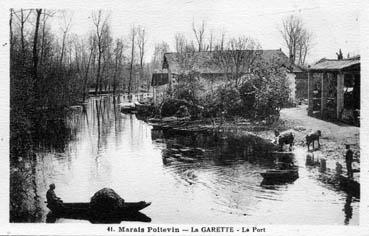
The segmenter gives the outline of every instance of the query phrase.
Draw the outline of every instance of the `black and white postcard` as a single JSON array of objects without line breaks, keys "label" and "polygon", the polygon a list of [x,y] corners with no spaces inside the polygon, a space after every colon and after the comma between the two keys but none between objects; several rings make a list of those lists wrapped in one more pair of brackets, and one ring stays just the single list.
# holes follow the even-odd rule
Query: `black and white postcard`
[{"label": "black and white postcard", "polygon": [[368,98],[369,9],[366,1],[332,0],[316,1],[294,0],[281,1],[223,0],[124,0],[120,1],[58,1],[4,2],[1,12],[1,147],[0,194],[1,226],[0,234],[17,235],[294,235],[369,235],[368,176]]}]

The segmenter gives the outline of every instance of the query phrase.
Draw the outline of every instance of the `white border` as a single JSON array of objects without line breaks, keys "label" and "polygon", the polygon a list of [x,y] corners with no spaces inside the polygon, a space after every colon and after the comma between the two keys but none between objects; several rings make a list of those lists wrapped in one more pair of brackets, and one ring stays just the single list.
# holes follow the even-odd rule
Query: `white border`
[{"label": "white border", "polygon": [[[132,233],[110,233],[106,231],[107,227],[113,225],[95,225],[87,223],[80,224],[76,223],[68,224],[46,224],[42,223],[30,224],[10,224],[9,219],[9,109],[9,38],[8,34],[9,16],[9,8],[33,8],[41,6],[44,8],[86,8],[116,8],[125,2],[116,0],[106,1],[94,1],[82,0],[75,2],[68,0],[49,1],[45,0],[39,1],[13,1],[1,2],[0,26],[1,24],[0,39],[0,109],[0,190],[0,234],[17,235],[95,235],[117,234],[136,235]],[[368,199],[369,193],[369,173],[368,169],[369,145],[368,139],[369,135],[369,122],[368,112],[369,94],[367,91],[369,84],[369,5],[367,1],[361,0],[360,19],[361,55],[362,101],[362,122],[360,138],[361,142],[361,179],[360,226],[343,226],[339,225],[335,226],[283,225],[256,225],[259,227],[266,227],[266,233],[257,233],[267,235],[369,235],[369,203]],[[140,226],[142,227],[153,226],[189,228],[192,225],[168,225],[124,223],[124,226]],[[246,233],[225,234],[218,233],[215,235],[245,235]],[[245,223],[244,227],[251,227],[256,226]],[[346,2],[350,5],[350,1],[340,0],[336,2]],[[242,227],[228,224],[223,226]],[[190,235],[184,232],[176,235]],[[160,233],[160,235],[169,235],[164,233]],[[167,1],[169,5],[173,1]],[[206,235],[214,235],[207,232]],[[145,235],[154,235],[150,234],[145,233]],[[150,1],[152,5],[154,1]]]}]

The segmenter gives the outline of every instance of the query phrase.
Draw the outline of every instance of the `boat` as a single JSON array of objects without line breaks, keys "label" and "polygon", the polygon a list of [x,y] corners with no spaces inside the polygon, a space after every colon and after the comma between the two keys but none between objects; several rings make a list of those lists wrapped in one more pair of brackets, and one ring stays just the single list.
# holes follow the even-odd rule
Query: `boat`
[{"label": "boat", "polygon": [[298,169],[296,168],[290,168],[292,169],[276,170],[268,170],[265,172],[260,173],[261,175],[264,179],[264,181],[271,182],[292,182],[299,178],[298,171]]},{"label": "boat", "polygon": [[[55,215],[62,214],[83,214],[90,215],[94,214],[94,212],[92,208],[91,210],[90,203],[61,203],[55,206],[50,206],[50,204],[47,204],[47,206]],[[139,201],[141,202],[125,202],[124,205],[113,212],[109,212],[109,214],[114,215],[125,215],[134,213],[139,211],[151,205],[151,202]]]},{"label": "boat", "polygon": [[144,209],[152,203],[148,202],[140,201],[142,202],[126,202],[122,208],[115,210],[117,211],[102,214],[101,212],[94,212],[90,207],[90,203],[63,203],[58,207],[50,207],[48,203],[47,207],[52,211],[48,213],[46,221],[49,223],[55,223],[57,218],[76,219],[87,220],[93,223],[119,223],[122,221],[130,221],[151,222],[151,218],[140,212],[140,210]]},{"label": "boat", "polygon": [[121,112],[130,113],[136,111],[136,107],[135,103],[131,102],[123,102],[125,103],[121,103],[119,104]]},{"label": "boat", "polygon": [[152,106],[152,105],[148,103],[138,102],[138,101],[134,103],[135,105],[135,109],[136,107],[137,112],[142,113],[143,113],[149,110]]}]

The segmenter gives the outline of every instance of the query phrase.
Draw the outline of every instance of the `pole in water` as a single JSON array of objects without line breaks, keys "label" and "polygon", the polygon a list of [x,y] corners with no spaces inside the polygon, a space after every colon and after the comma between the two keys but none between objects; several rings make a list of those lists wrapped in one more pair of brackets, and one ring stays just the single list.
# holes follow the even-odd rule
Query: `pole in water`
[{"label": "pole in water", "polygon": [[311,166],[315,165],[314,164],[314,153],[310,152],[309,151],[306,155],[306,165]]},{"label": "pole in water", "polygon": [[320,170],[321,172],[325,172],[326,170],[326,159],[322,158],[320,161]]}]

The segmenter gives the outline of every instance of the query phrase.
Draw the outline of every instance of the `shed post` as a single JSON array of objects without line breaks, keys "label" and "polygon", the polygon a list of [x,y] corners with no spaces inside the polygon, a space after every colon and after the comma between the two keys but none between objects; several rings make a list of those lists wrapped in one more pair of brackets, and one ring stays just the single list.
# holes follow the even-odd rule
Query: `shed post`
[{"label": "shed post", "polygon": [[344,75],[341,70],[337,75],[337,119],[341,119],[341,116],[344,105]]},{"label": "shed post", "polygon": [[169,67],[169,65],[167,69],[168,71],[168,84],[169,94],[170,92],[169,97],[172,98],[173,93],[172,82],[172,78],[171,71]]},{"label": "shed post", "polygon": [[326,118],[326,112],[327,94],[327,87],[328,83],[327,79],[327,72],[324,72],[322,77],[321,78],[321,118],[324,119]]},{"label": "shed post", "polygon": [[313,115],[313,90],[312,92],[313,86],[313,81],[312,72],[310,71],[308,71],[308,114],[309,116]]},{"label": "shed post", "polygon": [[153,99],[155,106],[157,103],[157,99],[156,90],[155,86],[152,86],[153,92]]}]

